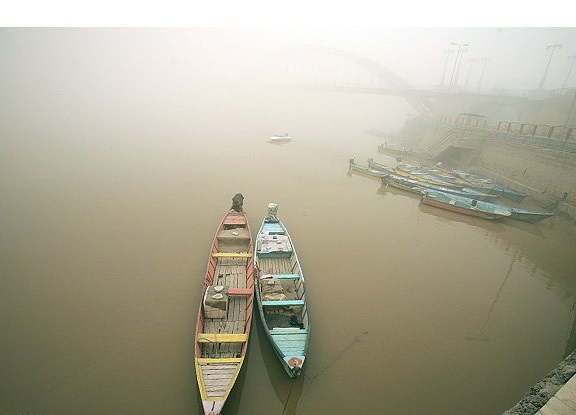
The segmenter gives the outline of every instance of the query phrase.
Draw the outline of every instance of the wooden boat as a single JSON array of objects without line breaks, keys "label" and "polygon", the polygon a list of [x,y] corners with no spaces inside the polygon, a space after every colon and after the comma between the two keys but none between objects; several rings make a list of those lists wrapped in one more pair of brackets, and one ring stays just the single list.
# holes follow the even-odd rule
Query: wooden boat
[{"label": "wooden boat", "polygon": [[510,206],[511,218],[532,223],[536,223],[549,217],[554,216],[554,213],[533,211],[523,209],[519,209],[511,207]]},{"label": "wooden boat", "polygon": [[[513,207],[486,202],[482,202],[482,206],[486,208],[493,207],[500,210],[505,210],[510,212],[510,218],[528,222],[535,223],[550,217],[554,215],[553,213],[547,212],[526,210]],[[463,203],[470,204],[475,201],[472,199],[460,196],[455,195],[452,197],[459,200]]]},{"label": "wooden boat", "polygon": [[485,201],[494,199],[497,196],[472,190],[467,188],[457,189],[434,185],[426,182],[421,182],[417,180],[408,178],[391,173],[389,173],[382,177],[382,184],[386,186],[390,185],[397,188],[421,195],[428,190],[438,191],[441,192]]},{"label": "wooden boat", "polygon": [[385,176],[386,176],[386,172],[380,171],[380,170],[364,166],[357,163],[356,163],[354,158],[350,159],[349,160],[349,169],[352,170],[356,171],[364,175],[375,178],[380,179]]},{"label": "wooden boat", "polygon": [[492,182],[491,185],[493,188],[500,192],[501,196],[506,198],[515,202],[520,203],[525,199],[527,195],[504,186],[494,182]]},{"label": "wooden boat", "polygon": [[470,183],[470,187],[500,195],[510,200],[520,203],[525,199],[527,195],[499,184],[490,179],[481,176],[477,174],[473,174],[465,173],[460,171],[454,170],[454,173],[466,180]]},{"label": "wooden boat", "polygon": [[252,239],[247,216],[243,209],[243,198],[240,193],[234,197],[232,207],[225,215],[219,226],[211,247],[204,283],[202,298],[197,319],[195,339],[195,366],[197,379],[205,415],[216,415],[220,413],[242,367],[246,354],[252,318],[254,294],[254,272]]},{"label": "wooden boat", "polygon": [[307,354],[311,329],[311,322],[304,276],[291,238],[285,226],[277,216],[277,205],[272,203],[268,207],[268,214],[262,223],[257,235],[254,261],[256,270],[256,297],[259,314],[266,334],[286,373],[292,378],[298,377],[301,373]]},{"label": "wooden boat", "polygon": [[274,135],[269,138],[269,141],[272,142],[278,142],[282,143],[283,142],[287,142],[291,141],[291,137],[286,133],[283,135]]},{"label": "wooden boat", "polygon": [[421,172],[415,171],[414,169],[410,169],[395,167],[391,167],[380,164],[375,162],[371,159],[368,159],[368,166],[373,169],[388,173],[390,172],[398,176],[402,176],[410,179],[417,180],[422,183],[432,184],[433,185],[459,189],[463,188],[461,185],[455,184],[434,176]]},{"label": "wooden boat", "polygon": [[421,198],[421,203],[472,216],[487,219],[494,219],[511,216],[510,210],[504,207],[487,202],[481,201],[474,199],[465,198],[441,192],[429,191],[424,192]]},{"label": "wooden boat", "polygon": [[[444,194],[444,199],[449,196],[451,200],[448,203],[452,206],[473,206],[475,210],[480,210],[488,212],[492,211],[500,213],[503,212],[508,212],[503,216],[527,222],[535,223],[545,219],[554,215],[553,213],[548,212],[534,211],[516,208],[473,199],[456,195]],[[427,199],[431,194],[430,192],[426,195]],[[437,196],[433,196],[435,199]]]}]

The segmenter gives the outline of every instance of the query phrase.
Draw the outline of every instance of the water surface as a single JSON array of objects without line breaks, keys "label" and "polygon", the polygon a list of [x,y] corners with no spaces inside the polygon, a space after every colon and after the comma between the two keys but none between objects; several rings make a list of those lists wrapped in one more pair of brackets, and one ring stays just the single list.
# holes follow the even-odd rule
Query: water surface
[{"label": "water surface", "polygon": [[[194,414],[202,411],[193,366],[194,327],[211,240],[235,193],[241,192],[255,234],[270,202],[279,204],[279,214],[293,237],[307,279],[313,322],[312,339],[303,377],[288,380],[255,320],[245,367],[225,409],[225,415],[382,413],[387,414],[498,414],[514,405],[531,386],[553,369],[576,345],[574,330],[576,295],[573,225],[555,217],[535,225],[509,221],[485,221],[421,205],[416,196],[381,187],[380,182],[348,172],[348,158],[393,163],[393,159],[376,151],[381,140],[365,133],[370,128],[394,133],[400,129],[412,109],[400,98],[247,88],[181,90],[171,85],[153,100],[150,88],[124,95],[116,89],[102,91],[103,76],[94,85],[81,78],[71,80],[39,80],[42,70],[25,65],[29,83],[2,105],[2,152],[0,156],[1,220],[1,350],[0,412],[4,414]],[[289,132],[293,139],[288,145],[268,144],[268,136]],[[71,82],[84,95],[76,104],[55,94],[59,91],[72,95]],[[5,87],[15,74],[2,78]]]}]

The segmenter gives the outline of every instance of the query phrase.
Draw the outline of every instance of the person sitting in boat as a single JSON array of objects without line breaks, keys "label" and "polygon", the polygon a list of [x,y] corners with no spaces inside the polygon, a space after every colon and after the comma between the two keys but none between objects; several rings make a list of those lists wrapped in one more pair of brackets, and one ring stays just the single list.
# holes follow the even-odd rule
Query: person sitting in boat
[{"label": "person sitting in boat", "polygon": [[266,221],[271,222],[277,222],[278,220],[277,215],[278,209],[278,205],[274,203],[270,203],[268,206],[268,213],[266,217]]},{"label": "person sitting in boat", "polygon": [[242,194],[240,193],[239,193],[235,195],[232,200],[232,209],[237,212],[241,212],[243,208],[243,200],[244,198]]}]

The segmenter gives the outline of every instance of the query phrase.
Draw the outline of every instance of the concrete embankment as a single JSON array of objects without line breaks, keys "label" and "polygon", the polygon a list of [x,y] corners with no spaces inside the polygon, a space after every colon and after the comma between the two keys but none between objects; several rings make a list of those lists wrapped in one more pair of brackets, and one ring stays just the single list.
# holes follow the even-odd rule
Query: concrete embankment
[{"label": "concrete embankment", "polygon": [[576,351],[573,351],[551,372],[539,382],[530,388],[527,392],[514,407],[502,413],[502,415],[530,415],[539,413],[543,415],[553,414],[560,415],[564,415],[574,413],[576,404],[576,384],[573,382],[569,382],[576,372]]},{"label": "concrete embankment", "polygon": [[482,174],[504,185],[528,195],[532,201],[548,210],[564,214],[576,221],[576,154],[566,153],[547,149],[501,143],[491,141],[481,149],[473,165],[468,166],[470,171]]},{"label": "concrete embankment", "polygon": [[576,154],[569,153],[519,144],[513,144],[496,140],[487,140],[481,148],[473,151],[448,151],[443,153],[441,157],[433,160],[425,158],[426,151],[414,152],[394,150],[394,147],[382,145],[378,148],[380,152],[400,157],[407,162],[415,164],[433,164],[440,161],[449,166],[455,166],[463,170],[487,177],[505,186],[528,195],[525,204],[533,204],[545,210],[560,214],[572,221],[576,222]]}]

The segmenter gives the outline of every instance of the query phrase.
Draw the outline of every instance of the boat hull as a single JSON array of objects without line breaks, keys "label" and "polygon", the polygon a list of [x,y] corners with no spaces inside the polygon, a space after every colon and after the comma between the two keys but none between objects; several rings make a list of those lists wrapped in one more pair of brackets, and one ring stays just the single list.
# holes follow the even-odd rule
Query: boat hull
[{"label": "boat hull", "polygon": [[246,355],[251,325],[254,296],[254,280],[253,247],[250,229],[245,212],[232,209],[226,213],[219,226],[211,247],[197,320],[195,338],[195,372],[205,415],[219,415],[238,377]]},{"label": "boat hull", "polygon": [[350,159],[349,162],[349,169],[357,172],[363,175],[374,178],[379,179],[380,179],[386,176],[386,173],[384,172],[355,163],[354,159]]},{"label": "boat hull", "polygon": [[472,198],[484,201],[491,200],[496,196],[488,194],[465,189],[459,190],[452,188],[447,188],[420,181],[413,179],[411,179],[391,173],[386,173],[382,178],[382,182],[384,186],[391,185],[394,187],[418,194],[423,194],[427,191],[433,191],[446,193],[464,197]]},{"label": "boat hull", "polygon": [[[428,192],[422,198],[432,199],[440,203],[447,205],[456,206],[465,209],[470,209],[472,206],[474,211],[480,211],[491,214],[492,213],[498,216],[534,223],[538,222],[554,215],[553,213],[547,212],[532,211],[523,209],[514,208],[509,206],[496,204],[484,201],[480,201],[466,197],[448,194],[440,192]],[[453,210],[447,206],[445,207],[449,210]]]},{"label": "boat hull", "polygon": [[254,260],[256,272],[255,285],[255,293],[258,312],[266,335],[283,368],[289,377],[294,378],[300,376],[307,354],[311,330],[311,323],[309,306],[306,294],[306,285],[303,273],[291,238],[281,220],[271,221],[265,219],[257,235]]},{"label": "boat hull", "polygon": [[543,212],[535,212],[523,211],[512,209],[511,212],[511,218],[527,222],[533,223],[537,223],[541,221],[554,215],[553,213]]},{"label": "boat hull", "polygon": [[452,205],[451,204],[423,197],[422,199],[422,203],[454,212],[464,214],[470,216],[477,217],[485,219],[496,219],[500,217],[499,215],[491,214],[475,210],[467,209]]}]

